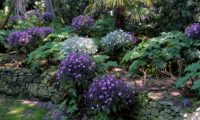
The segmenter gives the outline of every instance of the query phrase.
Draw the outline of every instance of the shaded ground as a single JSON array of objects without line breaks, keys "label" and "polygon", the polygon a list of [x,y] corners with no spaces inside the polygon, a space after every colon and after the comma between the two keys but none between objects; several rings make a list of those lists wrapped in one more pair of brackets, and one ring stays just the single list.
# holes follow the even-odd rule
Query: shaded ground
[{"label": "shaded ground", "polygon": [[[5,97],[0,96],[0,120],[46,120],[46,116],[45,115],[47,114],[48,110],[41,107],[38,107],[36,102],[30,102],[23,100],[16,99]],[[49,118],[48,120],[50,120]]]}]

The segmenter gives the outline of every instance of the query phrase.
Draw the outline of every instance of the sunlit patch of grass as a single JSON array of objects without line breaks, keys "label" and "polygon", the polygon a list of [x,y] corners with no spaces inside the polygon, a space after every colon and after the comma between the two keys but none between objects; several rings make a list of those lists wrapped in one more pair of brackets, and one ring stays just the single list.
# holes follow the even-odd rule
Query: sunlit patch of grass
[{"label": "sunlit patch of grass", "polygon": [[33,104],[29,103],[31,104],[23,104],[22,101],[18,100],[0,98],[0,120],[45,120],[45,115],[48,111],[46,109],[38,107]]}]

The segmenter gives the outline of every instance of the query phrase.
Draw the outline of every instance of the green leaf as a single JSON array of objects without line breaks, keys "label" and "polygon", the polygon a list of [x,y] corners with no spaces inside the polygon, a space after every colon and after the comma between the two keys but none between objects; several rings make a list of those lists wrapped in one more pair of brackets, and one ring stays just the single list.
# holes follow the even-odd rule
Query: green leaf
[{"label": "green leaf", "polygon": [[195,90],[200,89],[200,78],[198,81],[197,79],[194,83],[194,84],[191,89]]}]

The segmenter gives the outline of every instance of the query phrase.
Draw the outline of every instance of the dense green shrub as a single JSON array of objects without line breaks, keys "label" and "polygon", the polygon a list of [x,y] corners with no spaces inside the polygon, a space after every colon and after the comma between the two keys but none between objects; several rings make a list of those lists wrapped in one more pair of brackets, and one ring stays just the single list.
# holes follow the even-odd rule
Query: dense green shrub
[{"label": "dense green shrub", "polygon": [[[60,51],[62,44],[62,42],[48,42],[46,43],[42,46],[38,47],[37,49],[33,51],[29,54],[28,53],[28,58],[26,60],[27,64],[30,65],[31,68],[35,70],[41,69],[41,67],[45,67],[43,66],[47,64],[47,63],[51,61],[51,62],[55,62],[54,63],[59,61],[63,59],[64,57],[61,51]],[[46,64],[44,63],[46,60]]]},{"label": "dense green shrub", "polygon": [[190,65],[189,65],[185,68],[185,72],[186,74],[182,77],[177,80],[176,86],[179,88],[184,88],[184,87],[187,83],[188,81],[192,81],[193,85],[192,83],[192,88],[190,89],[197,91],[197,94],[200,95],[200,61],[196,61],[198,62],[193,63]]},{"label": "dense green shrub", "polygon": [[96,64],[96,71],[98,75],[101,74],[102,74],[102,75],[107,73],[110,68],[117,67],[118,65],[116,61],[109,61],[109,56],[105,55],[93,55],[92,58],[95,62]]},{"label": "dense green shrub", "polygon": [[115,30],[115,22],[114,18],[107,16],[105,17],[99,18],[99,19],[95,21],[94,27],[91,28],[91,36],[94,37],[101,37],[106,35],[106,34]]},{"label": "dense green shrub", "polygon": [[[145,68],[143,69],[152,68],[156,70],[167,70],[171,75],[172,64],[175,63],[176,65],[180,65],[179,68],[181,68],[180,62],[181,62],[185,61],[190,62],[198,58],[197,57],[199,46],[199,41],[192,40],[185,36],[185,34],[181,32],[170,32],[168,33],[162,33],[162,35],[158,37],[150,39],[147,40],[142,42],[132,50],[126,54],[123,58],[123,62],[131,62],[130,70],[134,72],[135,72],[140,68]],[[175,72],[179,72],[180,69],[176,69],[176,67],[172,70]]]},{"label": "dense green shrub", "polygon": [[134,30],[134,31],[136,34],[145,35],[153,37],[157,36],[160,32],[169,32],[175,30],[184,31],[185,27],[192,23],[197,22],[199,22],[200,19],[199,14],[200,9],[199,1],[197,0],[154,0],[151,8],[150,9],[150,14],[147,20],[138,22],[131,22],[130,20],[126,26],[126,28],[129,30]]},{"label": "dense green shrub", "polygon": [[55,2],[55,10],[56,12],[62,20],[63,22],[67,23],[71,23],[72,19],[76,16],[82,14],[86,6],[88,5],[89,1],[90,0],[60,0],[59,2]]},{"label": "dense green shrub", "polygon": [[7,38],[10,32],[11,31],[0,30],[0,44],[1,48],[0,46],[0,52],[2,51],[6,51],[4,50],[9,47],[6,41]]}]

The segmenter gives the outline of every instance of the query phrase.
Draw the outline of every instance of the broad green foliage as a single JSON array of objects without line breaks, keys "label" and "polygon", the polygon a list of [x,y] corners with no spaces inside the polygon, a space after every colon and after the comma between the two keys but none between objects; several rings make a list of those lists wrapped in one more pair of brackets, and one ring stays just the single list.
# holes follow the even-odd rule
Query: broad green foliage
[{"label": "broad green foliage", "polygon": [[43,65],[42,62],[46,60],[49,61],[47,60],[51,59],[51,61],[58,61],[64,58],[64,57],[61,52],[60,50],[62,43],[63,42],[47,42],[47,43],[42,46],[41,46],[34,51],[29,54],[27,60],[26,60],[28,65],[29,64],[32,69],[38,69]]},{"label": "broad green foliage", "polygon": [[69,37],[69,33],[67,32],[56,32],[58,33],[53,33],[47,36],[43,41],[44,42],[60,42],[68,38]]},{"label": "broad green foliage", "polygon": [[31,17],[26,18],[26,20],[18,20],[16,24],[13,25],[14,29],[21,30],[22,30],[33,27],[38,26],[42,26],[43,22],[40,20],[38,20],[40,19],[35,16],[31,16]]},{"label": "broad green foliage", "polygon": [[97,52],[97,46],[95,42],[92,38],[81,37],[77,36],[72,36],[70,37],[66,40],[64,42],[61,49],[64,54],[67,55],[72,52],[79,52],[89,54],[93,54]]},{"label": "broad green foliage", "polygon": [[108,17],[103,17],[99,19],[95,22],[93,29],[92,27],[92,31],[91,35],[95,37],[101,37],[106,35],[106,34],[115,30],[115,23],[114,18]]},{"label": "broad green foliage", "polygon": [[[142,42],[132,50],[126,54],[125,55],[123,58],[123,62],[132,62],[131,67],[130,65],[130,70],[135,72],[138,68],[142,67],[145,68],[148,66],[150,66],[157,69],[162,69],[166,68],[169,63],[172,62],[176,62],[179,60],[188,58],[188,56],[192,56],[194,54],[196,54],[198,46],[200,45],[198,41],[194,41],[188,38],[181,32],[171,32],[167,33],[163,33],[161,36],[147,40]],[[199,56],[194,56],[193,60]],[[192,52],[187,52],[190,51]]]},{"label": "broad green foliage", "polygon": [[197,90],[199,90],[200,88],[200,61],[198,61],[190,65],[185,68],[185,72],[186,72],[185,76],[182,77],[177,80],[176,86],[180,88],[184,87],[186,85],[187,81],[192,80],[190,79],[194,80],[194,85],[193,83],[192,89]]},{"label": "broad green foliage", "polygon": [[98,74],[106,74],[104,73],[108,72],[109,69],[113,67],[117,67],[118,65],[116,61],[111,61],[107,60],[109,59],[109,56],[105,55],[95,55],[92,57],[96,64],[96,70]]},{"label": "broad green foliage", "polygon": [[7,45],[6,40],[10,32],[11,31],[0,30],[0,44],[7,48],[8,47],[8,43]]}]

